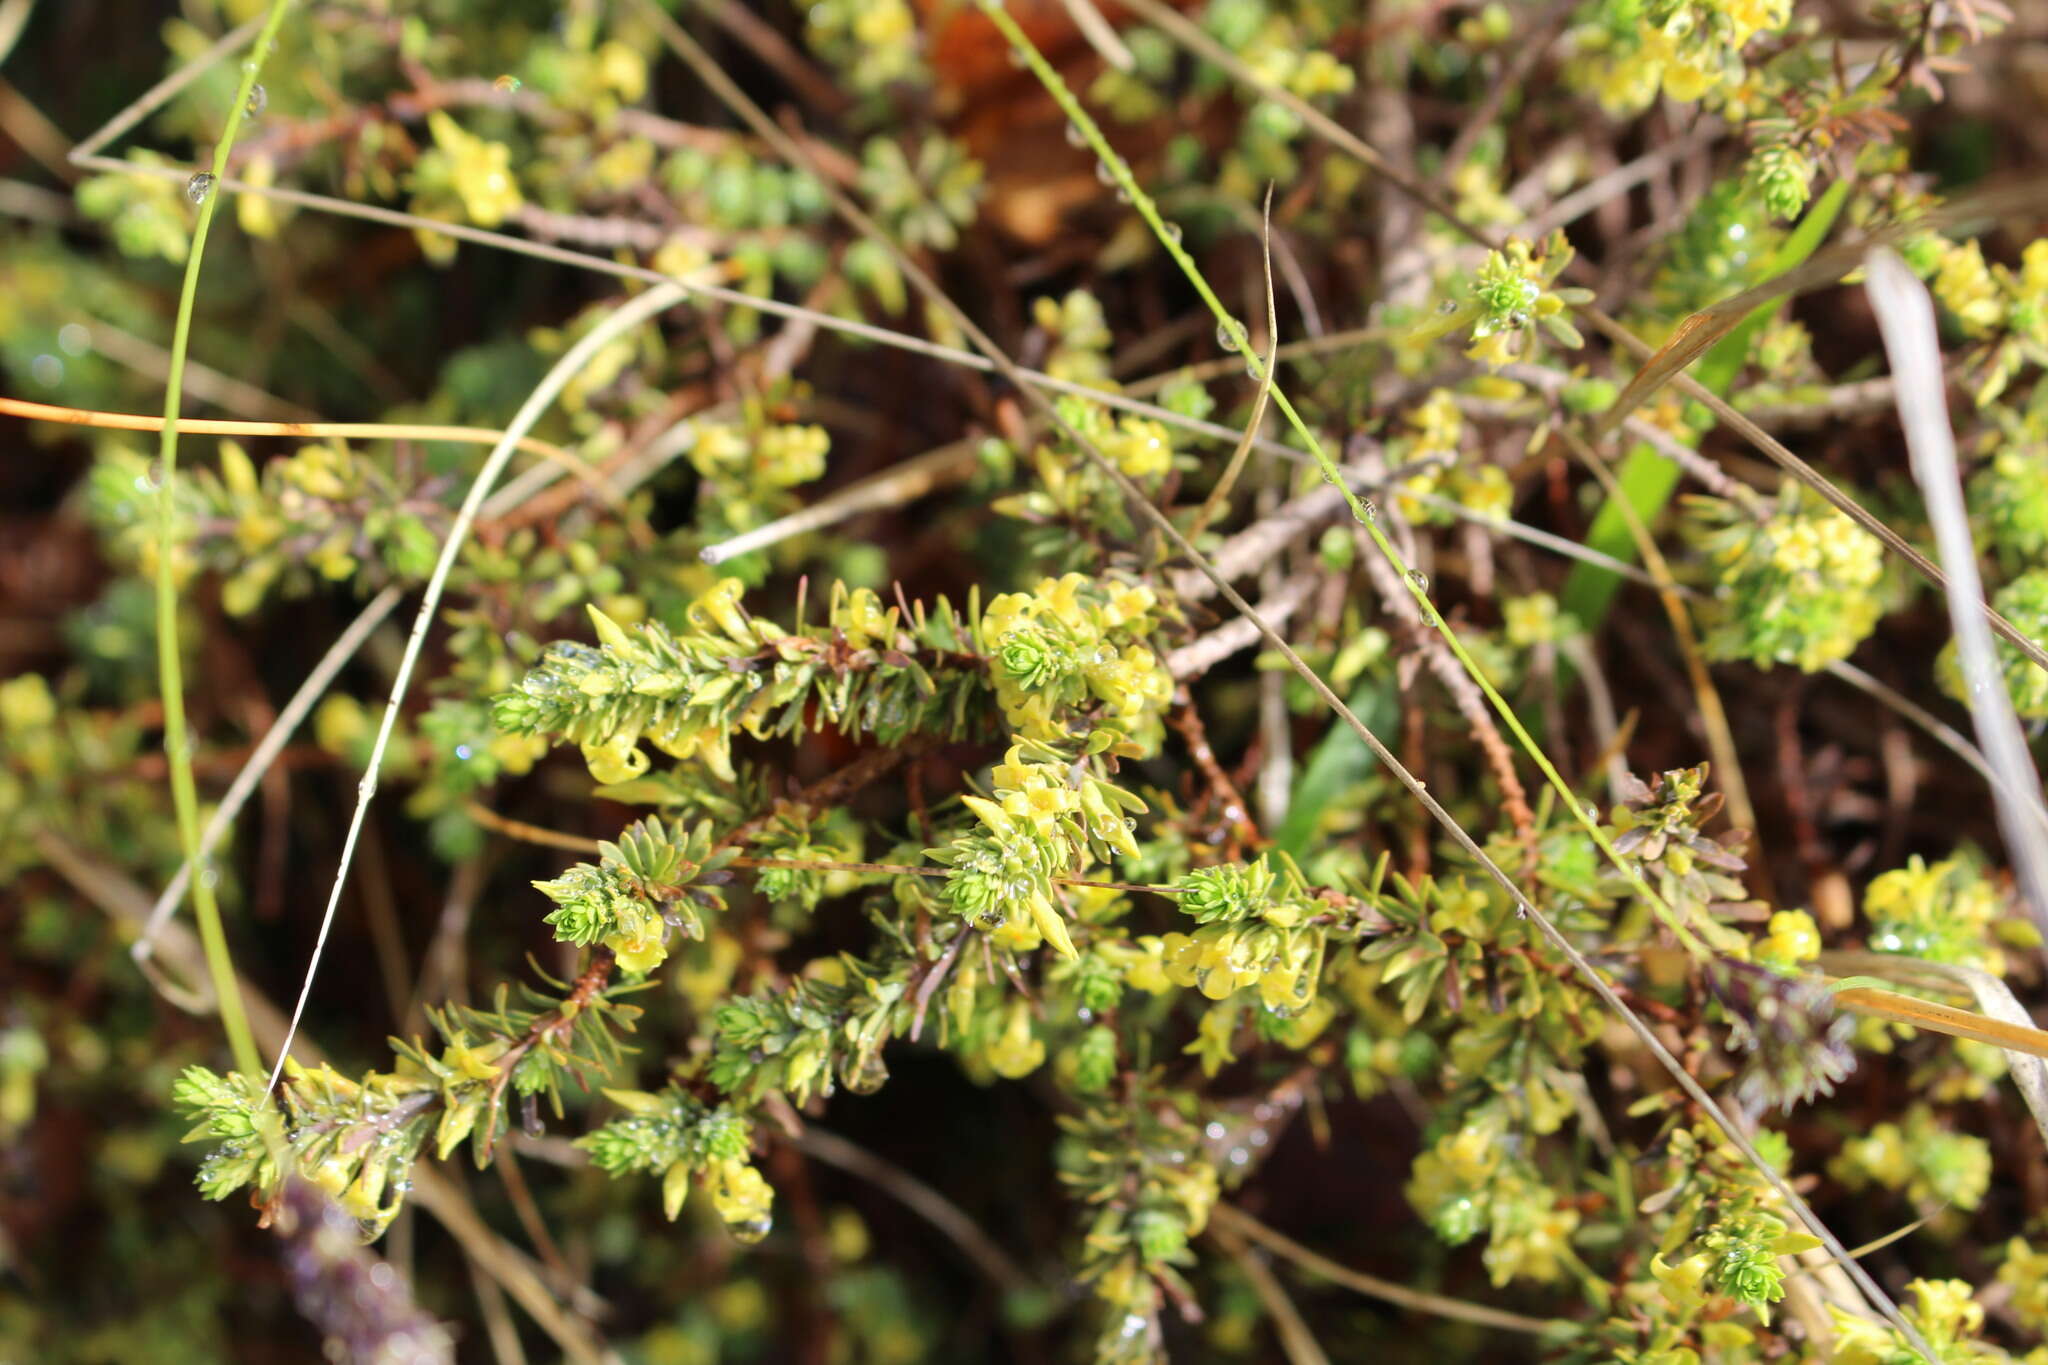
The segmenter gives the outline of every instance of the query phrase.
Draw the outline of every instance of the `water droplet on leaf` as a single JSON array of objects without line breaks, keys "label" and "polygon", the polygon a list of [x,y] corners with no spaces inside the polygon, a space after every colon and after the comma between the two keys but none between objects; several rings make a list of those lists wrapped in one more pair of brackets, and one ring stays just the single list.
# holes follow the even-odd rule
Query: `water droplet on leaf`
[{"label": "water droplet on leaf", "polygon": [[1240,351],[1239,326],[1234,322],[1219,322],[1216,331],[1216,340],[1219,347],[1227,352],[1234,353]]},{"label": "water droplet on leaf", "polygon": [[1419,591],[1426,591],[1428,587],[1428,580],[1426,575],[1419,570],[1411,569],[1407,575],[1409,582]]},{"label": "water droplet on leaf", "polygon": [[189,201],[196,205],[203,204],[210,194],[217,178],[210,172],[197,172],[191,176],[187,183],[186,192]]},{"label": "water droplet on leaf", "polygon": [[261,83],[251,86],[245,105],[246,114],[250,117],[260,117],[267,108],[268,98],[266,89]]},{"label": "water droplet on leaf", "polygon": [[856,1067],[846,1069],[843,1079],[845,1087],[849,1092],[865,1095],[877,1093],[888,1080],[889,1072],[880,1055],[876,1053],[863,1058]]}]

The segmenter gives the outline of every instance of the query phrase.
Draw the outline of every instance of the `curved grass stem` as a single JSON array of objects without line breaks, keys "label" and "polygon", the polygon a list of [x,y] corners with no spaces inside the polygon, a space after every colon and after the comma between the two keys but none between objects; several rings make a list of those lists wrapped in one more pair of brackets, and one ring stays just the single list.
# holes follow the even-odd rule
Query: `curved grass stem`
[{"label": "curved grass stem", "polygon": [[664,283],[627,302],[600,321],[554,364],[515,414],[477,474],[453,522],[423,596],[369,758],[312,953],[268,1086],[274,1090],[311,991],[325,946],[398,713],[451,570],[482,505],[522,439],[561,392],[600,350],[628,331],[683,301],[688,293],[680,284]]},{"label": "curved grass stem", "polygon": [[195,915],[224,1030],[238,1068],[252,1075],[261,1064],[242,999],[211,876],[201,862],[198,806],[186,712],[177,615],[176,463],[183,379],[206,242],[221,196],[211,191],[227,168],[229,156],[262,67],[289,6],[289,0],[273,0],[245,66],[206,180],[194,179],[200,207],[187,258],[172,340],[159,451],[155,596],[160,687],[164,712],[164,738],[180,842],[187,861],[201,869],[191,880]]}]

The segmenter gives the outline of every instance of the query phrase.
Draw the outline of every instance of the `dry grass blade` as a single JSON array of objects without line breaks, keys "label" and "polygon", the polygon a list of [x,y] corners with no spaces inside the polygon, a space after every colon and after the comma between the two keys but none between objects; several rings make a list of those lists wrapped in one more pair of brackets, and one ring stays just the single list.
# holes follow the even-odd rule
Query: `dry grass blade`
[{"label": "dry grass blade", "polygon": [[1218,1203],[1211,1214],[1213,1223],[1260,1244],[1306,1270],[1356,1292],[1417,1312],[1530,1335],[1546,1335],[1571,1324],[1560,1324],[1499,1310],[1445,1296],[1422,1292],[1351,1269],[1310,1250],[1230,1204]]},{"label": "dry grass blade", "polygon": [[602,320],[555,363],[520,408],[478,472],[451,527],[425,592],[368,760],[308,967],[267,1087],[274,1090],[312,988],[382,763],[398,714],[450,572],[485,499],[522,438],[571,379],[605,346],[621,335],[684,300],[687,291],[670,282],[624,304]]},{"label": "dry grass blade", "polygon": [[[1876,976],[1912,986],[1965,990],[1973,997],[1982,1014],[2026,1035],[2040,1035],[2029,1014],[2003,980],[1978,968],[1866,951],[1835,951],[1822,954],[1821,965],[1828,971]],[[2048,1143],[2048,1065],[2032,1046],[2007,1049],[2008,1068],[2043,1137]],[[1994,1038],[1983,1040],[2004,1047]],[[1922,1020],[1904,1020],[1918,1025]]]},{"label": "dry grass blade", "polygon": [[2032,835],[2042,807],[2040,783],[2011,701],[2000,660],[1985,619],[1986,607],[1942,382],[1943,369],[1932,298],[1896,253],[1879,248],[1868,255],[1868,290],[1891,365],[1902,426],[1947,578],[1945,587],[1968,704],[1981,749],[2002,780],[1992,790],[2018,885],[2037,924],[2048,930],[2048,848]]},{"label": "dry grass blade", "polygon": [[1749,793],[1727,712],[1700,649],[1697,634],[1683,600],[1682,591],[1656,543],[1614,475],[1581,437],[1566,426],[1560,432],[1562,439],[1605,490],[1612,505],[1619,509],[1651,575],[1682,655],[1716,770],[1728,799],[1730,817],[1735,827],[1752,831],[1760,844],[1762,832]]},{"label": "dry grass blade", "polygon": [[796,536],[817,531],[864,512],[902,505],[949,482],[967,477],[975,466],[978,441],[964,440],[946,444],[842,488],[799,510],[700,550],[700,560],[715,565]]},{"label": "dry grass blade", "polygon": [[1263,1259],[1250,1248],[1242,1236],[1225,1222],[1211,1221],[1210,1236],[1236,1263],[1272,1322],[1289,1365],[1329,1365],[1329,1359],[1291,1299]]},{"label": "dry grass blade", "polygon": [[[1849,663],[1838,661],[1829,665],[1827,672],[1872,697],[1907,720],[1960,758],[1994,787],[2003,787],[2003,779],[1981,752],[1968,738],[1943,721],[1867,672]],[[2027,803],[2022,796],[2013,796],[2023,806],[2032,810],[2038,826],[2038,837],[2048,838],[2048,808],[2038,803]]]},{"label": "dry grass blade", "polygon": [[[395,585],[381,591],[331,644],[255,746],[202,832],[197,861],[203,864],[231,828],[241,810],[311,710],[367,638],[393,611],[403,595]],[[185,862],[154,904],[130,954],[139,964],[153,955],[155,941],[181,901],[192,874],[194,862]]]},{"label": "dry grass blade", "polygon": [[995,1284],[1010,1292],[1028,1291],[1036,1282],[963,1211],[924,1181],[839,1136],[809,1125],[785,1139],[806,1155],[871,1182],[907,1206],[949,1238]]},{"label": "dry grass blade", "polygon": [[1869,987],[1846,987],[1835,992],[1834,1001],[1842,1008],[1856,1013],[1885,1018],[1958,1037],[1993,1045],[2009,1052],[2048,1059],[2048,1034],[2030,1025],[2016,1026],[1967,1011]]},{"label": "dry grass blade", "polygon": [[1274,289],[1271,232],[1271,210],[1272,188],[1268,185],[1262,223],[1263,268],[1267,311],[1268,348],[1257,386],[1252,409],[1242,437],[1224,471],[1199,509],[1188,529],[1189,538],[1194,540],[1221,511],[1238,478],[1264,420],[1273,385],[1280,342]]},{"label": "dry grass blade", "polygon": [[2048,199],[2048,185],[2032,183],[1987,189],[1951,201],[1907,222],[1885,225],[1855,240],[1819,251],[1802,264],[1685,318],[1668,341],[1653,353],[1594,428],[1595,442],[1614,432],[1618,424],[1730,332],[1762,304],[1835,284],[1858,268],[1872,252],[1926,232],[1965,221],[2037,209]]}]

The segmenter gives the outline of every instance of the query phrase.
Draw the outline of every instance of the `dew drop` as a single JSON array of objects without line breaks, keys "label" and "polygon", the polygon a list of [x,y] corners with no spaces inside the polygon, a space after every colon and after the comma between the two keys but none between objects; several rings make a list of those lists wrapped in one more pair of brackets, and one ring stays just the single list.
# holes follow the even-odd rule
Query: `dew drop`
[{"label": "dew drop", "polygon": [[467,762],[473,757],[473,747],[465,743],[455,746],[454,755],[457,760]]},{"label": "dew drop", "polygon": [[1442,315],[1448,315],[1453,313],[1457,310],[1457,306],[1456,302],[1450,299],[1445,299],[1438,306],[1436,311]]},{"label": "dew drop", "polygon": [[1216,340],[1219,347],[1226,352],[1236,353],[1242,348],[1239,339],[1240,326],[1233,321],[1219,323],[1216,330]]},{"label": "dew drop", "polygon": [[1375,503],[1370,500],[1365,500],[1361,502],[1362,520],[1375,523],[1377,519],[1377,508]]},{"label": "dew drop", "polygon": [[1128,191],[1124,188],[1119,186],[1116,192],[1116,199],[1120,204],[1128,205],[1132,203],[1132,198]]},{"label": "dew drop", "polygon": [[1178,245],[1183,241],[1183,231],[1179,223],[1167,222],[1164,226],[1164,236],[1171,244]]},{"label": "dew drop", "polygon": [[1137,827],[1137,820],[1133,817],[1126,817],[1124,821],[1124,828],[1128,831],[1134,831]]},{"label": "dew drop", "polygon": [[216,178],[211,172],[196,172],[187,181],[186,191],[187,199],[195,205],[203,204],[212,191]]},{"label": "dew drop", "polygon": [[765,1216],[734,1223],[729,1225],[730,1230],[735,1239],[741,1243],[751,1245],[759,1243],[767,1237],[772,1228],[772,1220]]},{"label": "dew drop", "polygon": [[1428,587],[1428,578],[1421,570],[1410,569],[1407,575],[1408,581],[1419,591],[1426,591]]},{"label": "dew drop", "polygon": [[517,77],[510,74],[500,74],[493,82],[494,91],[501,94],[511,94],[516,93],[522,88],[523,82]]},{"label": "dew drop", "polygon": [[1077,148],[1086,146],[1086,139],[1078,125],[1069,122],[1065,128],[1065,139],[1070,146]]},{"label": "dew drop", "polygon": [[258,83],[251,86],[245,105],[245,111],[249,117],[260,117],[267,108],[268,98],[266,89],[262,84]]},{"label": "dew drop", "polygon": [[1023,70],[1027,64],[1027,59],[1021,50],[1013,48],[1008,51],[1008,59],[1011,66],[1015,69]]},{"label": "dew drop", "polygon": [[1098,160],[1095,169],[1096,176],[1099,182],[1105,185],[1114,185],[1118,182],[1115,173],[1108,162]]},{"label": "dew drop", "polygon": [[873,1094],[880,1090],[889,1078],[889,1071],[878,1052],[863,1059],[853,1067],[845,1069],[843,1077],[845,1088],[851,1093],[863,1095]]}]

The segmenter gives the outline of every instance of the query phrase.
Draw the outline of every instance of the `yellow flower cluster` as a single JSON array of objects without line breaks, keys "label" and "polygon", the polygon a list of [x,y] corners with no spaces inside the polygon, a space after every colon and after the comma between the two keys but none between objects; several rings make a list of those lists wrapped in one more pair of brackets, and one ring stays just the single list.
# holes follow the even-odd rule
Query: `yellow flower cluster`
[{"label": "yellow flower cluster", "polygon": [[[1905,1287],[1917,1300],[1903,1315],[1948,1360],[1987,1361],[2011,1357],[1976,1348],[1967,1340],[1978,1335],[1984,1325],[1984,1308],[1974,1300],[1974,1289],[1967,1281],[1915,1279]],[[1835,1329],[1832,1358],[1834,1365],[1887,1365],[1917,1356],[1893,1329],[1878,1321],[1828,1305]],[[2025,1358],[2034,1362],[2038,1351]]]},{"label": "yellow flower cluster", "polygon": [[701,425],[687,457],[705,478],[741,479],[753,486],[784,490],[815,479],[823,475],[831,438],[822,426],[799,424],[764,425],[756,427],[722,423]]},{"label": "yellow flower cluster", "polygon": [[1285,930],[1269,925],[1218,925],[1206,926],[1191,934],[1170,933],[1162,941],[1163,973],[1174,985],[1194,987],[1210,1000],[1223,1000],[1241,988],[1257,985],[1262,1003],[1277,1014],[1291,1015],[1305,1009],[1314,998],[1324,952],[1325,936],[1312,930]]},{"label": "yellow flower cluster", "polygon": [[1874,628],[1886,605],[1879,590],[1883,574],[1882,544],[1833,507],[1782,510],[1761,523],[1715,499],[1695,499],[1694,536],[1719,565],[1716,599],[1706,617],[1709,628],[1704,644],[1709,659],[1746,658],[1765,666],[1787,662],[1810,672],[1848,655]]},{"label": "yellow flower cluster", "polygon": [[2001,911],[1996,889],[1957,858],[1931,863],[1914,854],[1906,866],[1876,876],[1864,894],[1863,908],[1870,925],[1869,945],[1875,950],[1977,968],[2002,976],[2005,960],[1991,933]]},{"label": "yellow flower cluster", "polygon": [[[991,673],[998,699],[1012,728],[1023,738],[1051,743],[1090,738],[1091,732],[1110,731],[1114,737],[1106,747],[1139,758],[1157,751],[1161,714],[1174,689],[1170,674],[1142,638],[1156,623],[1158,600],[1151,589],[1071,574],[1041,581],[1031,592],[1002,594],[987,604],[980,622],[981,647],[991,658]],[[1068,714],[1094,700],[1102,705],[1096,716],[1084,718]]]},{"label": "yellow flower cluster", "polygon": [[[1062,915],[1054,903],[1049,875],[1084,870],[1089,860],[1089,842],[1134,856],[1138,849],[1111,784],[1088,775],[1075,782],[1066,762],[1027,760],[1024,745],[1014,745],[993,772],[995,800],[968,794],[961,799],[1001,848],[1016,860],[1003,888],[1005,905],[989,906],[1003,916],[997,932],[1010,938],[1009,946],[1021,949],[1035,946],[1040,936],[1068,960],[1076,955]],[[1020,907],[1028,917],[1029,930],[1012,913]]]},{"label": "yellow flower cluster", "polygon": [[525,202],[516,179],[510,168],[510,149],[502,143],[491,142],[467,132],[444,112],[436,111],[429,115],[429,128],[439,153],[444,157],[447,177],[471,222],[486,229],[498,226]]},{"label": "yellow flower cluster", "polygon": [[1032,304],[1033,323],[1053,336],[1054,344],[1044,369],[1055,378],[1112,391],[1119,387],[1111,377],[1108,355],[1113,340],[1100,302],[1089,291],[1076,289],[1057,300],[1049,296],[1038,297]]},{"label": "yellow flower cluster", "polygon": [[1574,35],[1582,55],[1572,66],[1579,82],[1591,89],[1606,110],[1619,116],[1641,112],[1660,92],[1677,101],[1720,107],[1730,96],[1744,92],[1749,76],[1740,54],[1756,36],[1783,30],[1792,17],[1792,0],[1684,0],[1674,5],[1644,6],[1632,29],[1616,33],[1594,23]]},{"label": "yellow flower cluster", "polygon": [[1816,959],[1821,949],[1821,941],[1818,927],[1812,916],[1804,910],[1774,912],[1768,921],[1766,937],[1756,942],[1753,952],[1756,961],[1782,971],[1791,971]]},{"label": "yellow flower cluster", "polygon": [[1943,252],[1932,286],[1934,294],[1956,318],[1967,336],[1978,338],[1988,335],[2003,322],[2006,310],[2000,291],[1983,257],[1980,241],[1972,239],[1964,243],[1949,244]]},{"label": "yellow flower cluster", "polygon": [[1943,305],[1956,319],[1965,335],[1975,340],[1997,342],[1983,366],[1974,399],[1981,408],[1996,399],[2025,360],[2048,365],[2048,237],[2031,243],[2023,250],[2018,271],[1999,264],[1986,264],[1978,240],[1956,243],[1937,239],[1932,249],[1937,254],[1930,288]]},{"label": "yellow flower cluster", "polygon": [[1124,473],[1135,480],[1155,479],[1167,473],[1172,466],[1173,448],[1167,428],[1155,420],[1127,415],[1119,419],[1113,431],[1099,438],[1097,444],[1104,454]]},{"label": "yellow flower cluster", "polygon": [[1508,1157],[1497,1122],[1472,1123],[1441,1139],[1416,1159],[1405,1191],[1411,1204],[1448,1240],[1456,1244],[1490,1227],[1491,1239],[1484,1257],[1492,1282],[1498,1287],[1517,1277],[1546,1281],[1556,1280],[1577,1260],[1569,1245],[1580,1218],[1576,1211],[1558,1203],[1549,1186],[1522,1173]]},{"label": "yellow flower cluster", "polygon": [[2048,1332],[2048,1252],[2036,1251],[2023,1238],[2015,1237],[2008,1242],[2003,1263],[1998,1273],[1998,1281],[2011,1289],[2010,1309],[2024,1326],[2036,1333]]}]

